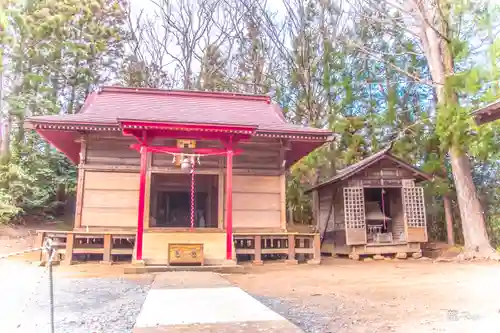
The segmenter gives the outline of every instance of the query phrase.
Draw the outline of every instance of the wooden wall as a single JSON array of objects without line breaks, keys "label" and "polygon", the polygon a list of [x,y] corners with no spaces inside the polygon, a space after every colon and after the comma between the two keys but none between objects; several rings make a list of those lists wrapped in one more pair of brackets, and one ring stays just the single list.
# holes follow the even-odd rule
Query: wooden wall
[{"label": "wooden wall", "polygon": [[235,229],[240,228],[281,228],[281,177],[277,176],[236,175],[233,175],[233,226]]},{"label": "wooden wall", "polygon": [[86,171],[84,179],[83,190],[81,218],[81,226],[97,227],[135,227],[137,224],[137,218],[139,182],[139,173],[113,172],[106,172]]},{"label": "wooden wall", "polygon": [[203,248],[205,264],[212,265],[221,264],[225,261],[226,255],[226,232],[219,232],[149,232],[148,230],[144,233],[143,252],[143,259],[149,264],[168,264],[169,244],[203,244]]},{"label": "wooden wall", "polygon": [[[319,207],[318,221],[317,222],[318,228],[324,239],[323,243],[328,245],[324,248],[332,248],[332,251],[325,251],[328,252],[335,252],[336,248],[345,246],[346,242],[345,225],[344,217],[343,196],[342,187],[334,188],[335,192],[332,192],[332,187],[325,187],[319,191],[318,195]],[[328,214],[330,210],[330,206],[332,205],[332,193],[334,196],[333,205],[330,217],[328,220]],[[325,225],[326,227],[326,234],[325,231]]]},{"label": "wooden wall", "polygon": [[389,193],[390,202],[390,206],[393,240],[397,242],[401,240],[400,239],[400,235],[403,234],[403,238],[401,241],[406,241],[405,228],[405,224],[403,206],[401,191],[401,189],[390,189],[388,193]]},{"label": "wooden wall", "polygon": [[[89,134],[86,139],[87,153],[86,164],[93,165],[133,166],[140,167],[140,156],[138,152],[130,148],[131,144],[137,143],[134,138],[111,133],[101,133],[97,134]],[[271,174],[280,174],[284,153],[284,146],[279,140],[257,138],[250,141],[243,141],[238,144],[238,148],[242,149],[242,153],[233,157],[233,168],[237,170],[245,169],[250,173],[253,169],[263,174],[267,171]],[[200,160],[201,164],[196,167],[202,169],[213,168],[225,168],[226,162],[224,156],[203,156]],[[168,154],[153,154],[152,159],[152,168],[179,168],[172,163],[173,156]],[[197,148],[222,147],[218,141],[197,141]],[[177,141],[169,139],[159,139],[153,141],[153,145],[175,146]]]},{"label": "wooden wall", "polygon": [[[329,232],[334,232],[334,226],[335,216],[334,207],[332,207],[332,195],[333,195],[331,187],[324,187],[318,191],[319,211],[317,225],[319,230],[322,235],[324,231]],[[329,212],[331,207],[331,213],[329,219],[328,216]]]},{"label": "wooden wall", "polygon": [[[77,210],[76,227],[94,226],[98,227],[135,227],[137,223],[137,215],[140,157],[138,152],[130,148],[130,145],[136,143],[134,138],[122,136],[118,133],[92,133],[82,139],[82,162],[80,170],[79,182],[84,185],[79,189],[81,206]],[[233,171],[233,227],[243,229],[253,228],[282,229],[286,228],[285,193],[285,180],[282,165],[284,153],[284,145],[279,140],[258,138],[248,142],[240,142],[239,147],[244,153],[234,156]],[[225,201],[225,157],[221,156],[201,157],[201,164],[196,166],[199,173],[208,172],[223,176],[218,185],[224,187],[217,199]],[[157,153],[151,155],[148,174],[150,180],[152,173],[178,173],[180,168],[172,163],[173,155]],[[198,142],[196,147],[221,147],[218,142]],[[175,146],[175,140],[155,140],[152,144]],[[225,211],[222,205],[219,210],[219,220],[225,219]],[[155,188],[152,183],[150,188]]]}]

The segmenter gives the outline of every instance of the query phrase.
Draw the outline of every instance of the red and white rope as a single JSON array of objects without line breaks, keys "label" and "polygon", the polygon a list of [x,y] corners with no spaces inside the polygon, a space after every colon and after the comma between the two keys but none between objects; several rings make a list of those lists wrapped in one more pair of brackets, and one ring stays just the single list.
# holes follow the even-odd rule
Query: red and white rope
[{"label": "red and white rope", "polygon": [[166,151],[160,148],[156,148],[153,146],[148,146],[148,151],[158,153],[164,153],[176,156],[177,155],[187,156],[190,157],[209,156],[218,156],[227,155],[227,152],[209,153],[200,153],[196,154],[194,153],[190,153],[172,152]]},{"label": "red and white rope", "polygon": [[194,161],[191,165],[191,209],[190,213],[191,225],[191,229],[195,228],[194,227],[195,219],[195,163]]}]

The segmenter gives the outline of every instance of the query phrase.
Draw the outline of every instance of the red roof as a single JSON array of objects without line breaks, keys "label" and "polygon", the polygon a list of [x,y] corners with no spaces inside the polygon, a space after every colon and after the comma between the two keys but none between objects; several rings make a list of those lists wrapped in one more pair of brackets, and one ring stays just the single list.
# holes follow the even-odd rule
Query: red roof
[{"label": "red roof", "polygon": [[168,123],[168,126],[184,128],[192,124],[194,128],[200,126],[204,128],[230,127],[234,129],[251,128],[252,136],[282,138],[288,139],[292,145],[286,155],[287,167],[326,142],[332,133],[327,130],[300,126],[287,123],[279,106],[272,103],[268,96],[218,92],[185,91],[165,90],[144,88],[104,87],[90,94],[87,98],[84,105],[78,114],[69,115],[36,116],[26,119],[25,124],[26,128],[33,128],[44,138],[74,162],[79,163],[80,144],[76,141],[81,132],[98,131],[123,131],[122,125],[127,122],[150,123],[154,127]]},{"label": "red roof", "polygon": [[264,95],[254,95],[218,92],[183,91],[152,89],[147,88],[103,87],[102,89],[89,95],[80,113],[71,115],[36,116],[28,118],[27,122],[36,123],[78,125],[119,126],[119,119],[123,119],[140,121],[228,125],[257,126],[257,133],[279,133],[327,136],[332,133],[326,130],[295,125],[287,123],[279,106],[272,103],[269,97]]}]

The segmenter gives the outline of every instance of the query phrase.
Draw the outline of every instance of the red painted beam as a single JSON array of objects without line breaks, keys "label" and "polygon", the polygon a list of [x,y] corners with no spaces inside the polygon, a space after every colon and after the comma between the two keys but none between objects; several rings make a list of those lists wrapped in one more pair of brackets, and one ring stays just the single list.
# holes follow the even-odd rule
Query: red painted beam
[{"label": "red painted beam", "polygon": [[222,124],[190,123],[160,122],[162,121],[144,121],[121,119],[117,120],[124,131],[129,131],[145,129],[150,130],[155,130],[179,132],[199,131],[202,132],[215,132],[232,134],[253,135],[259,126],[255,125],[246,125]]},{"label": "red painted beam", "polygon": [[[160,153],[172,153],[179,154],[184,153],[188,154],[211,155],[224,155],[228,152],[226,148],[198,148],[190,149],[188,153],[185,148],[172,147],[164,146],[143,146],[141,144],[132,144],[130,148],[140,151],[142,146],[143,147],[149,152]],[[238,150],[233,151],[233,155],[237,155],[242,153],[242,150],[238,149]]]},{"label": "red painted beam", "polygon": [[140,173],[139,202],[138,205],[138,222],[137,226],[136,249],[136,260],[141,261],[142,259],[144,224],[145,201],[146,181],[147,155],[146,147],[143,147],[140,151],[141,154]]},{"label": "red painted beam", "polygon": [[233,247],[233,240],[232,223],[233,225],[232,216],[232,179],[233,157],[233,151],[230,149],[228,149],[227,154],[226,182],[226,260],[233,260],[233,255],[232,251]]}]

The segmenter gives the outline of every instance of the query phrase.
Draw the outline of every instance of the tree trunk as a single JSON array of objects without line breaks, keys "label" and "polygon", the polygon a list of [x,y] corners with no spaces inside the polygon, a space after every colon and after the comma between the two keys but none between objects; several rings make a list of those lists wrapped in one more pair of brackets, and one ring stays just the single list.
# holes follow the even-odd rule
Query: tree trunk
[{"label": "tree trunk", "polygon": [[485,226],[485,221],[480,201],[477,195],[476,188],[473,182],[471,165],[468,156],[460,151],[457,147],[450,148],[450,158],[457,194],[464,237],[466,255],[470,257],[481,257],[486,258],[495,257],[496,253],[489,242]]},{"label": "tree trunk", "polygon": [[2,121],[0,121],[1,128],[0,129],[0,159],[1,161],[5,161],[9,158],[10,154],[10,137],[11,121],[11,117],[7,114],[6,119],[2,119]]},{"label": "tree trunk", "polygon": [[[496,253],[489,242],[485,226],[485,221],[480,201],[472,177],[472,168],[467,153],[467,147],[458,146],[456,142],[452,142],[449,149],[449,153],[456,190],[464,238],[466,256],[471,258],[476,257],[488,258],[493,257],[497,258]],[[445,40],[442,36],[451,36],[448,25],[449,15],[449,7],[445,6],[439,14],[440,18],[437,29],[442,33],[440,37],[426,22],[422,22],[423,31],[422,36],[426,38],[425,49],[427,49],[426,56],[431,68],[431,74],[433,81],[439,84],[436,90],[439,108],[437,112],[448,112],[455,105],[460,105],[455,88],[446,80],[454,74],[454,58],[451,48],[451,44]],[[431,4],[424,12],[429,23],[434,21],[433,13],[438,13],[438,9]]]},{"label": "tree trunk", "polygon": [[[443,198],[443,203],[445,215],[446,226],[447,238],[447,242],[449,246],[455,245],[453,225],[453,213],[451,200],[448,194],[445,194]],[[442,176],[444,179],[448,179],[448,172],[445,165],[445,155],[441,154]]]},{"label": "tree trunk", "polygon": [[453,215],[451,201],[448,195],[445,195],[443,199],[444,203],[445,218],[446,222],[447,240],[448,245],[455,245],[454,235],[453,224]]},{"label": "tree trunk", "polygon": [[3,55],[1,52],[0,57],[0,161],[4,161],[9,158],[10,152],[10,140],[11,118],[9,112],[5,106],[4,97],[4,88],[3,84],[4,80]]}]

